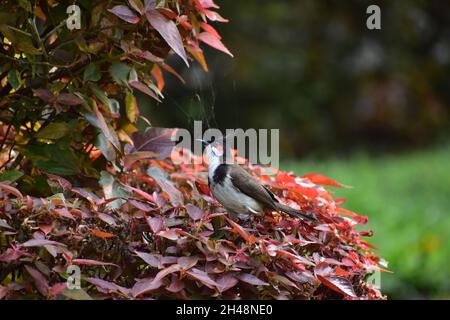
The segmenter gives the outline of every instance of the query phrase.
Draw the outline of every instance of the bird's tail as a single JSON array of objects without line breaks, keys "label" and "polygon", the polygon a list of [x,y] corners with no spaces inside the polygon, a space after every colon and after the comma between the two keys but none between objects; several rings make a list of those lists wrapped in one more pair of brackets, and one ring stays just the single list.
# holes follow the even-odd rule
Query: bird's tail
[{"label": "bird's tail", "polygon": [[318,220],[314,217],[310,215],[305,214],[295,209],[281,203],[277,203],[276,205],[277,209],[278,210],[286,213],[292,216],[294,216],[302,218],[310,221],[317,222]]}]

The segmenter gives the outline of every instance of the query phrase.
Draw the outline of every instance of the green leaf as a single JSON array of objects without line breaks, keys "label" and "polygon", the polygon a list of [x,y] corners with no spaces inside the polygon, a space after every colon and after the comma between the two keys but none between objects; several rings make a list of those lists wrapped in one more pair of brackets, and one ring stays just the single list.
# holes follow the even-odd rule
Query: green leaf
[{"label": "green leaf", "polygon": [[116,83],[123,86],[127,86],[128,79],[130,72],[131,68],[127,65],[122,63],[117,63],[119,64],[114,64],[110,66],[109,71],[111,75],[111,76]]},{"label": "green leaf", "polygon": [[49,139],[56,140],[61,138],[65,136],[69,131],[69,127],[67,123],[63,122],[54,122],[56,123],[51,123],[36,134],[36,137],[42,139]]},{"label": "green leaf", "polygon": [[90,63],[85,69],[83,77],[84,81],[93,81],[95,82],[101,79],[101,75],[98,69],[94,63]]},{"label": "green leaf", "polygon": [[49,173],[63,176],[70,175],[76,175],[80,173],[79,166],[79,159],[66,141],[66,139],[62,139],[54,144],[41,144],[41,143],[28,146],[23,151],[24,154],[37,168]]},{"label": "green leaf", "polygon": [[6,181],[13,182],[17,180],[23,176],[24,174],[20,171],[13,169],[9,170],[7,170],[1,173],[0,174],[0,180],[1,182]]},{"label": "green leaf", "polygon": [[19,70],[11,69],[8,73],[8,81],[10,84],[12,88],[17,89],[20,87],[20,73],[17,71]]}]

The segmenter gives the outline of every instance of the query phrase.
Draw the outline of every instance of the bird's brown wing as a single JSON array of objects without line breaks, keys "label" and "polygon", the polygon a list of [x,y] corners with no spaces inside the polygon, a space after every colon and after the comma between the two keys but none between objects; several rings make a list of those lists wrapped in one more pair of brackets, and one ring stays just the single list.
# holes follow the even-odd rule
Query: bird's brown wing
[{"label": "bird's brown wing", "polygon": [[231,169],[229,172],[233,185],[237,188],[243,193],[259,202],[264,206],[272,209],[276,209],[276,204],[278,201],[272,193],[265,187],[259,182],[252,177],[248,172],[238,165],[231,165]]}]

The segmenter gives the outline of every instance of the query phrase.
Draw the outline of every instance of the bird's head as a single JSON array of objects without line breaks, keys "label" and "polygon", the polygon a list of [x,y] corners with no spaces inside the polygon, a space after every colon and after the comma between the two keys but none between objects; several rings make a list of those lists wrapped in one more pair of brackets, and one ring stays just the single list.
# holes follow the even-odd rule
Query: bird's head
[{"label": "bird's head", "polygon": [[197,139],[197,140],[202,142],[202,143],[205,148],[205,154],[208,159],[208,161],[210,161],[214,158],[222,158],[224,154],[224,148],[222,144],[218,141],[217,142],[214,138],[210,140]]}]

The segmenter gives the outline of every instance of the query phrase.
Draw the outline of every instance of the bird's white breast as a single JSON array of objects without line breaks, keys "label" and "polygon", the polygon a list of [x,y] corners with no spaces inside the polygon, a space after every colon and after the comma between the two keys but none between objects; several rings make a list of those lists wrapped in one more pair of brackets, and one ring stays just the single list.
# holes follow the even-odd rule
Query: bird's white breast
[{"label": "bird's white breast", "polygon": [[212,193],[215,198],[227,209],[233,212],[238,214],[245,215],[252,213],[261,212],[263,208],[257,201],[243,193],[232,184],[231,176],[227,175],[222,184],[217,183],[212,186]]}]

